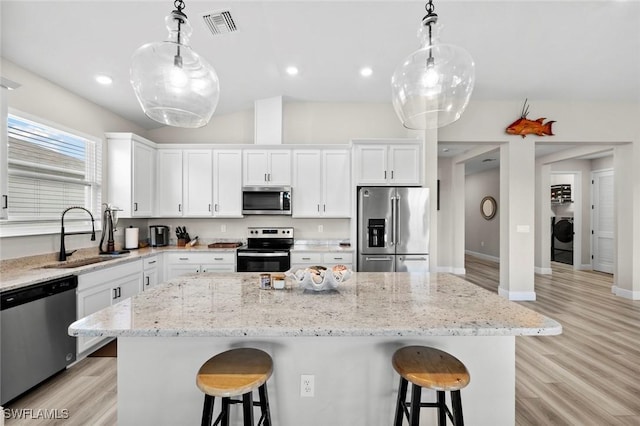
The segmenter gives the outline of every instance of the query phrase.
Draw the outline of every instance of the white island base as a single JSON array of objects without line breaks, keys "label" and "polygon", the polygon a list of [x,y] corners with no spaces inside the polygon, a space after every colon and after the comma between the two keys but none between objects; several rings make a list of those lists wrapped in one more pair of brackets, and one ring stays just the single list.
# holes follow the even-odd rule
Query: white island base
[{"label": "white island base", "polygon": [[[515,336],[491,336],[355,337],[342,336],[330,337],[280,337],[258,338],[248,337],[118,337],[118,425],[123,426],[136,425],[167,426],[200,424],[204,396],[195,385],[196,374],[202,363],[215,354],[234,347],[256,347],[272,355],[275,370],[267,383],[273,426],[392,426],[399,378],[391,364],[392,353],[399,347],[412,344],[431,346],[444,350],[459,358],[470,371],[471,383],[461,391],[465,423],[471,425],[511,426],[515,424]],[[300,397],[301,374],[315,375],[315,396]],[[436,425],[435,409],[423,408],[421,412],[421,425]],[[241,425],[240,405],[232,406],[232,425]],[[423,400],[435,397],[435,393],[423,391]],[[217,413],[220,407],[218,399],[215,408]]]}]

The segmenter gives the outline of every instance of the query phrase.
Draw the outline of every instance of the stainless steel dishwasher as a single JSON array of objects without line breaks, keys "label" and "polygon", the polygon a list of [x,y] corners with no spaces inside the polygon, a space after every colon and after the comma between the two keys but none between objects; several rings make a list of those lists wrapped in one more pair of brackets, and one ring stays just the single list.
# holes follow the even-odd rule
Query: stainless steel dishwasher
[{"label": "stainless steel dishwasher", "polygon": [[69,276],[17,289],[0,292],[0,404],[4,404],[66,367],[76,359],[76,338],[69,336],[67,331],[70,324],[76,320],[76,300],[77,276]]}]

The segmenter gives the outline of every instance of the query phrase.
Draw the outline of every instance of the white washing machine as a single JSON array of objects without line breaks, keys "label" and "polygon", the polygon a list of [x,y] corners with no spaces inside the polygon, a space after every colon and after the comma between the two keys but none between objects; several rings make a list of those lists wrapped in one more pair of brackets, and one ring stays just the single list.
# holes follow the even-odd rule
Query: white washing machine
[{"label": "white washing machine", "polygon": [[573,251],[574,229],[574,221],[573,217],[551,217],[551,230],[552,234],[551,245],[551,261],[554,261],[567,264],[573,264]]}]

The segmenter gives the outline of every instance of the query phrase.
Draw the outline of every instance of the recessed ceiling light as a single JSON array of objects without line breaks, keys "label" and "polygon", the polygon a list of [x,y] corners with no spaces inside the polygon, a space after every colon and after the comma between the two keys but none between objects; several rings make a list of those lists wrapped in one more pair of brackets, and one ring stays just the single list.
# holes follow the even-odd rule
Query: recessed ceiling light
[{"label": "recessed ceiling light", "polygon": [[286,73],[289,75],[293,76],[298,74],[299,72],[298,68],[294,66],[290,66],[286,68]]},{"label": "recessed ceiling light", "polygon": [[361,76],[366,77],[368,77],[372,75],[373,71],[370,67],[362,67],[360,71]]},{"label": "recessed ceiling light", "polygon": [[95,79],[99,84],[104,85],[109,85],[113,83],[113,79],[110,76],[102,74],[99,74],[95,76]]}]

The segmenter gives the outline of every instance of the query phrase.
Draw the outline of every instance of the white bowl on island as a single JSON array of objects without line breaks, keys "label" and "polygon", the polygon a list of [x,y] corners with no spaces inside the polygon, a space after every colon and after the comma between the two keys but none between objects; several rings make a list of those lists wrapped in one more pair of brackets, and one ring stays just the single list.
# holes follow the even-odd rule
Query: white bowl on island
[{"label": "white bowl on island", "polygon": [[292,270],[285,272],[285,275],[299,284],[299,286],[305,289],[316,291],[336,290],[340,283],[346,281],[351,277],[352,271],[347,268],[343,265],[336,265],[329,268],[322,266],[313,266],[303,269]]}]

